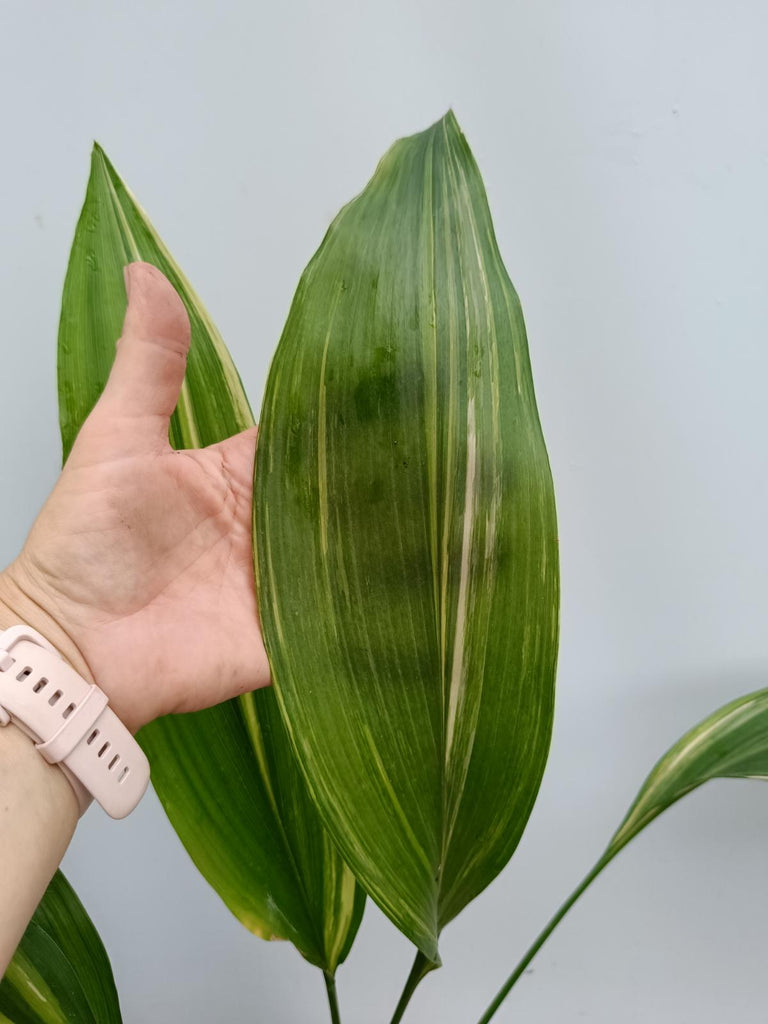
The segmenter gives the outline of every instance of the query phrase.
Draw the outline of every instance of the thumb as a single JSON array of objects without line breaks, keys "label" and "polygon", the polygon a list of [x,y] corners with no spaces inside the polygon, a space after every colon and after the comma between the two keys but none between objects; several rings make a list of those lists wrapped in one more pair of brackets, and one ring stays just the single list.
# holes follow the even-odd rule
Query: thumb
[{"label": "thumb", "polygon": [[100,402],[99,415],[107,414],[113,419],[130,418],[130,438],[123,436],[134,449],[145,449],[168,444],[169,419],[177,403],[185,372],[190,340],[189,318],[182,300],[162,272],[148,263],[137,262],[127,265],[124,271],[128,303],[122,333],[117,345],[115,360]]}]

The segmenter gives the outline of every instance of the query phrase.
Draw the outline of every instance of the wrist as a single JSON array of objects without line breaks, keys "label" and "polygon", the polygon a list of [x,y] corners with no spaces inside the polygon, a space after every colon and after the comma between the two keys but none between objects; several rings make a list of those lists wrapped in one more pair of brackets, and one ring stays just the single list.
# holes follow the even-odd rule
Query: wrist
[{"label": "wrist", "polygon": [[0,572],[0,630],[19,623],[32,627],[46,639],[69,665],[88,683],[95,684],[105,693],[113,710],[131,733],[135,734],[146,719],[137,719],[132,703],[126,700],[127,691],[120,670],[121,662],[119,658],[111,655],[99,630],[79,621],[82,617],[68,608],[66,602],[60,601],[50,587],[35,584],[33,574],[25,568],[22,555]]},{"label": "wrist", "polygon": [[[29,735],[12,721],[0,729],[0,791],[7,802],[11,798],[25,802],[39,815],[48,816],[52,814],[66,822],[74,812],[73,829],[81,812],[72,784],[58,766],[48,763],[39,753]],[[59,638],[61,655],[74,667],[75,660],[84,663],[66,635],[40,607],[15,587],[7,572],[1,572],[0,577],[0,632],[15,625],[29,626],[48,638],[52,636]],[[8,602],[5,597],[11,597],[12,603]]]},{"label": "wrist", "polygon": [[[0,728],[0,792],[3,812],[13,816],[25,808],[31,813],[47,818],[54,816],[70,823],[72,832],[79,817],[80,809],[73,789],[63,772],[55,765],[51,765],[40,755],[31,739],[14,723]],[[0,843],[4,838],[0,829]]]},{"label": "wrist", "polygon": [[64,854],[78,822],[79,808],[74,792],[63,772],[43,759],[30,739],[12,723],[0,729],[0,877],[5,881],[0,891],[0,978],[3,973],[37,904]]},{"label": "wrist", "polygon": [[51,765],[57,765],[72,787],[82,814],[94,798],[112,818],[122,818],[131,812],[142,798],[149,782],[149,765],[146,756],[109,704],[107,695],[99,686],[89,682],[62,658],[50,642],[27,623],[18,623],[0,634],[0,725],[14,724],[33,741],[40,756]]},{"label": "wrist", "polygon": [[22,582],[22,574],[18,571],[16,563],[12,563],[0,573],[0,631],[18,623],[22,623],[34,629],[48,640],[75,671],[90,683],[96,682],[85,658],[71,634],[63,624],[63,617],[50,605],[46,606],[33,592],[30,586]]}]

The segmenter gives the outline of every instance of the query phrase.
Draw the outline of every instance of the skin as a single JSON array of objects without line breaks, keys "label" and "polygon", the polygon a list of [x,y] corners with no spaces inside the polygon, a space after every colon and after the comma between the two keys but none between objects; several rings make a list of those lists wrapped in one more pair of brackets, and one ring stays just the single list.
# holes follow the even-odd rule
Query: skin
[{"label": "skin", "polygon": [[[251,548],[252,481],[257,431],[251,429],[204,450],[175,452],[168,443],[168,425],[183,382],[190,335],[184,304],[161,272],[146,263],[135,263],[126,268],[127,313],[108,384],[80,432],[63,471],[17,558],[0,575],[0,630],[22,621],[42,633],[83,677],[104,689],[115,712],[133,732],[160,715],[201,709],[269,683],[269,670],[258,621]],[[78,814],[74,793],[62,772],[44,761],[28,738],[12,725],[0,730],[0,878],[13,878],[14,886],[0,886],[0,975],[4,971],[74,832]]]}]

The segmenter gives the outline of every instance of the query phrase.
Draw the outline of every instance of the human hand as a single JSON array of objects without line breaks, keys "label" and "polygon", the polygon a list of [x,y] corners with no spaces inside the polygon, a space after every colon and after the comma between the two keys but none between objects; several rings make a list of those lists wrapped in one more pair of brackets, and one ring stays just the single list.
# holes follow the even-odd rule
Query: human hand
[{"label": "human hand", "polygon": [[129,303],[112,371],[104,391],[82,428],[57,483],[34,524],[19,556],[0,575],[0,600],[9,615],[39,630],[79,672],[102,687],[119,717],[133,732],[161,714],[196,710],[269,683],[269,671],[258,622],[251,544],[252,479],[256,442],[256,427],[203,450],[175,452],[168,442],[169,419],[179,397],[191,335],[184,304],[159,270],[143,262],[125,268]]}]

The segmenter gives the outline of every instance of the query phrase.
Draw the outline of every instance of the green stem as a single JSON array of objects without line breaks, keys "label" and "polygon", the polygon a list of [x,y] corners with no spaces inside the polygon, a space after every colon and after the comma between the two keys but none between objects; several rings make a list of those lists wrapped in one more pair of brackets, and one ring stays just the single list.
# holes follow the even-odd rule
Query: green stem
[{"label": "green stem", "polygon": [[334,974],[329,973],[324,971],[323,974],[327,993],[331,1019],[332,1024],[341,1024],[341,1019],[338,1001]]},{"label": "green stem", "polygon": [[430,960],[420,951],[417,952],[413,965],[398,1003],[391,1020],[390,1024],[399,1024],[410,1000],[416,989],[425,976],[440,965]]},{"label": "green stem", "polygon": [[578,899],[597,877],[619,850],[614,848],[606,852],[575,890],[561,906],[525,954],[520,962],[504,984],[480,1020],[477,1024],[488,1024],[504,1000],[536,954],[556,927]]}]

